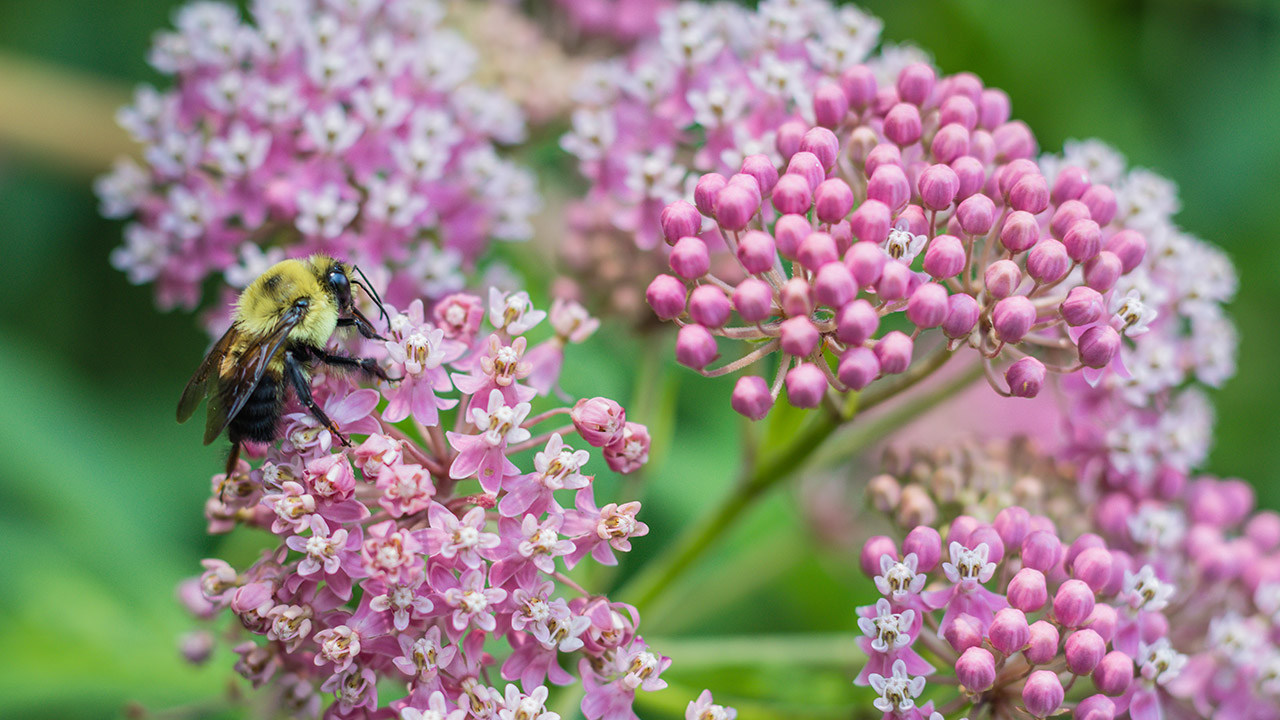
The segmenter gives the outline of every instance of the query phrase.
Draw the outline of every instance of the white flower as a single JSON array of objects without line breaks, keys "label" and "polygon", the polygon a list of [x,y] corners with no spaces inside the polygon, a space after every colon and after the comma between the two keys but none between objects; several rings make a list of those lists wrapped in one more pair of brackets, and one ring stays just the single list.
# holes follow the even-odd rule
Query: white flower
[{"label": "white flower", "polygon": [[1161,638],[1151,645],[1140,643],[1137,660],[1140,665],[1140,674],[1145,678],[1163,686],[1178,676],[1187,662],[1187,656],[1173,649],[1167,638]]},{"label": "white flower", "polygon": [[1142,294],[1137,288],[1131,289],[1123,296],[1117,294],[1113,295],[1111,302],[1111,308],[1114,318],[1114,322],[1126,336],[1135,337],[1148,332],[1150,323],[1158,316],[1157,310],[1143,303]]},{"label": "white flower", "polygon": [[926,575],[918,572],[918,559],[915,553],[908,553],[901,562],[895,562],[891,555],[886,553],[880,557],[881,574],[874,578],[874,583],[877,589],[881,594],[892,597],[894,601],[899,601],[908,595],[919,593],[923,588],[927,579]]},{"label": "white flower", "polygon": [[535,310],[527,292],[521,291],[508,294],[502,292],[495,287],[491,287],[489,293],[489,321],[497,329],[505,329],[511,336],[520,335],[534,327],[546,317],[546,311]]},{"label": "white flower", "polygon": [[909,711],[915,706],[914,699],[923,692],[926,682],[924,677],[911,678],[907,674],[905,662],[900,659],[894,662],[891,676],[887,678],[875,673],[870,674],[868,679],[872,688],[881,696],[874,701],[874,706],[882,712],[887,713],[897,710],[903,712]]},{"label": "white flower", "polygon": [[993,577],[997,566],[995,562],[988,562],[990,547],[985,543],[981,543],[974,549],[967,549],[959,543],[952,541],[949,547],[951,562],[943,562],[943,571],[948,580],[953,583],[968,585],[986,583]]},{"label": "white flower", "polygon": [[877,617],[859,617],[858,622],[859,627],[867,637],[872,638],[872,649],[883,654],[906,646],[912,641],[909,632],[914,621],[915,611],[909,608],[901,613],[893,613],[889,601],[882,597],[876,604]]},{"label": "white flower", "polygon": [[891,229],[882,247],[885,253],[892,259],[909,266],[924,248],[927,241],[926,235],[916,235],[910,232],[908,225],[904,220],[899,220],[895,228]]},{"label": "white flower", "polygon": [[1137,574],[1126,570],[1120,595],[1133,609],[1157,612],[1168,606],[1169,601],[1176,590],[1172,584],[1162,582],[1155,575],[1153,568],[1149,565],[1144,565]]}]

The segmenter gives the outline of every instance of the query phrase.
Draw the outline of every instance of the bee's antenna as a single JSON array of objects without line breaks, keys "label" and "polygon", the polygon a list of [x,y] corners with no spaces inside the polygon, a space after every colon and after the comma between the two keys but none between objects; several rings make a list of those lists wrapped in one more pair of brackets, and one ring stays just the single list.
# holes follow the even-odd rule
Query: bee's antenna
[{"label": "bee's antenna", "polygon": [[364,285],[359,282],[353,282],[371,296],[375,303],[379,307],[380,317],[389,320],[389,318],[381,301],[380,297],[361,269],[357,266],[353,265],[353,269],[357,272],[364,281]]}]

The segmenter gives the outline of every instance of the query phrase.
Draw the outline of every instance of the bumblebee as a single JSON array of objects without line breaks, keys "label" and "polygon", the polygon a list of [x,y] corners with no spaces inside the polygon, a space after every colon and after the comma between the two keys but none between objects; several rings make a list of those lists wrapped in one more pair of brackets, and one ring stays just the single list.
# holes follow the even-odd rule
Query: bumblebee
[{"label": "bumblebee", "polygon": [[[213,346],[184,389],[176,412],[179,423],[190,418],[203,397],[208,399],[204,444],[211,444],[225,429],[232,444],[227,466],[227,479],[232,477],[243,441],[270,442],[278,438],[279,420],[290,388],[311,414],[348,447],[350,443],[313,399],[310,387],[310,370],[317,362],[392,381],[374,359],[349,357],[329,353],[325,348],[330,337],[339,327],[355,327],[364,338],[383,340],[353,303],[351,277],[345,264],[321,254],[304,259],[287,259],[269,268],[243,291],[237,302],[232,325]],[[385,311],[377,294],[357,280],[353,282],[372,297],[385,318]]]}]

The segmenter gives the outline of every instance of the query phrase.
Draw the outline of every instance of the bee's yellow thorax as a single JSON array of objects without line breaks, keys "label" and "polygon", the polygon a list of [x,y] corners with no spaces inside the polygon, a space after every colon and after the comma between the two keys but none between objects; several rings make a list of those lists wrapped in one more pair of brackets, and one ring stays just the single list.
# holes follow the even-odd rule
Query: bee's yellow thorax
[{"label": "bee's yellow thorax", "polygon": [[314,268],[317,264],[316,257],[305,260],[291,259],[277,263],[253,281],[240,296],[235,311],[235,322],[247,336],[256,337],[269,333],[279,322],[284,313],[300,298],[306,298],[310,302],[306,316],[290,333],[291,341],[322,348],[336,329],[339,313],[335,298],[319,280]]}]

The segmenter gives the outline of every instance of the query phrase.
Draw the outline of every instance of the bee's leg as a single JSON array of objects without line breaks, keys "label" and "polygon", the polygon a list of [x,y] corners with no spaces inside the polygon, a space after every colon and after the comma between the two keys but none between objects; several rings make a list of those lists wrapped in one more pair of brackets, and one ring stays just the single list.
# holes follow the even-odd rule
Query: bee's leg
[{"label": "bee's leg", "polygon": [[379,335],[366,318],[357,311],[353,310],[355,317],[345,318],[339,318],[338,323],[338,327],[356,327],[360,334],[367,339],[386,340],[383,336]]},{"label": "bee's leg", "polygon": [[288,381],[295,391],[299,399],[315,418],[328,429],[344,445],[350,447],[351,443],[340,431],[336,424],[326,415],[322,409],[313,399],[309,383],[300,360],[291,350],[286,350],[284,357],[285,375]]},{"label": "bee's leg", "polygon": [[233,441],[229,452],[224,480],[220,485],[219,490],[219,502],[223,502],[226,488],[230,482],[237,467],[240,456],[241,446],[240,441]]},{"label": "bee's leg", "polygon": [[403,379],[389,377],[384,369],[373,358],[355,358],[332,354],[312,348],[307,348],[310,355],[321,362],[331,365],[352,369],[357,369],[365,373],[389,382]]}]

